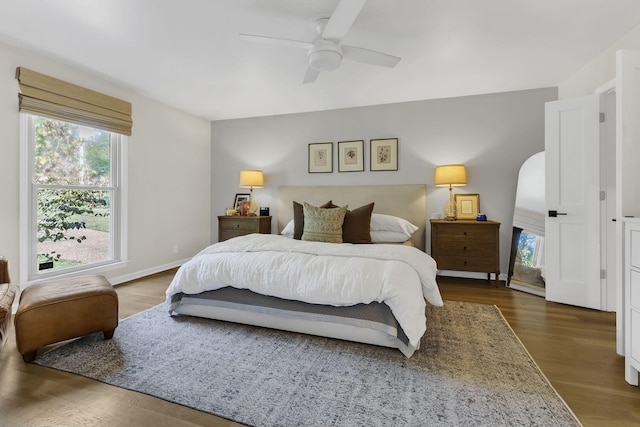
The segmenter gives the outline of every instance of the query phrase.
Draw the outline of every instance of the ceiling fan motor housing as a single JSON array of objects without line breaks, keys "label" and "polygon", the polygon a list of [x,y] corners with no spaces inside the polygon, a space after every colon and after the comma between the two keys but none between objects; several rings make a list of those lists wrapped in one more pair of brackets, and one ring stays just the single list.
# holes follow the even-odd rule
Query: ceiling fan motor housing
[{"label": "ceiling fan motor housing", "polygon": [[308,59],[310,67],[318,71],[326,71],[333,70],[339,67],[343,57],[343,52],[337,44],[328,40],[319,40],[308,50]]}]

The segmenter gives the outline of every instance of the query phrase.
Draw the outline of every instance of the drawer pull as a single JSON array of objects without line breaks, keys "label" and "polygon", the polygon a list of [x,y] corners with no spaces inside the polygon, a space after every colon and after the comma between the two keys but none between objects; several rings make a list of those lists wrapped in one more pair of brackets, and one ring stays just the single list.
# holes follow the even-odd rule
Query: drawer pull
[{"label": "drawer pull", "polygon": [[464,262],[464,266],[467,266],[467,262],[466,259]]},{"label": "drawer pull", "polygon": [[467,233],[465,230],[463,233],[466,237]]},{"label": "drawer pull", "polygon": [[236,224],[236,228],[240,228],[240,224],[238,224],[240,223]]},{"label": "drawer pull", "polygon": [[467,246],[464,246],[463,250],[466,251],[467,250]]}]

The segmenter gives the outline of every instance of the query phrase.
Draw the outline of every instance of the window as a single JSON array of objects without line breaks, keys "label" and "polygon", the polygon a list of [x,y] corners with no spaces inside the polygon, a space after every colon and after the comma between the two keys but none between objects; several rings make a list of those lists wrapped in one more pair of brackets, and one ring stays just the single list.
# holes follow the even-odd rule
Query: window
[{"label": "window", "polygon": [[123,176],[124,166],[123,146],[126,136],[95,128],[46,117],[22,113],[21,117],[22,123],[23,163],[23,195],[27,196],[21,208],[26,209],[23,243],[23,251],[29,280],[112,265],[123,260],[124,254]]}]

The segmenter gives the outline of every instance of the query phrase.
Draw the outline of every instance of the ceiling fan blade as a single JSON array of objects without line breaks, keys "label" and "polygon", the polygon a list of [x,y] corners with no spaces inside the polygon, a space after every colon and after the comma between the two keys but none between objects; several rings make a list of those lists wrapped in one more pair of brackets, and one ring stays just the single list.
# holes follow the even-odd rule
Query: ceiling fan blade
[{"label": "ceiling fan blade", "polygon": [[322,34],[322,38],[339,41],[346,36],[358,15],[365,4],[366,0],[341,0],[327,23],[325,28]]},{"label": "ceiling fan blade", "polygon": [[305,75],[303,81],[303,83],[311,83],[315,82],[320,73],[321,72],[310,67],[308,67]]},{"label": "ceiling fan blade", "polygon": [[309,49],[314,45],[310,42],[303,41],[287,39],[278,38],[266,36],[246,34],[239,34],[239,38],[244,41],[276,45],[287,47],[291,47],[305,49]]},{"label": "ceiling fan blade", "polygon": [[387,54],[363,48],[345,45],[341,45],[344,58],[350,60],[385,67],[394,68],[401,59],[401,58]]}]

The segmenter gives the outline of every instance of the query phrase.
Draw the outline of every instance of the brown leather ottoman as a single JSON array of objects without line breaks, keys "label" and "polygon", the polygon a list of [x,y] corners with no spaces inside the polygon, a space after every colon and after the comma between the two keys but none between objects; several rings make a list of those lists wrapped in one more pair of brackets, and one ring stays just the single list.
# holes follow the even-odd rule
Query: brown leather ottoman
[{"label": "brown leather ottoman", "polygon": [[111,338],[118,323],[118,295],[104,276],[92,275],[46,281],[27,287],[20,296],[19,306],[14,319],[17,348],[26,363],[35,360],[38,348],[53,343],[102,331],[106,340]]}]

